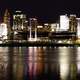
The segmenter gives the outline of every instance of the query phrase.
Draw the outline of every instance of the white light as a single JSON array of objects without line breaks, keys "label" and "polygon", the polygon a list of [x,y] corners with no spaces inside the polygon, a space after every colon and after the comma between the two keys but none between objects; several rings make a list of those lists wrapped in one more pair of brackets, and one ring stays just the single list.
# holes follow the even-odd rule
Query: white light
[{"label": "white light", "polygon": [[55,23],[53,24],[51,24],[51,31],[55,31],[57,26],[57,24]]},{"label": "white light", "polygon": [[43,26],[37,26],[37,28],[43,28]]},{"label": "white light", "polygon": [[22,12],[20,11],[15,11],[20,13]]},{"label": "white light", "polygon": [[14,31],[15,36],[17,34],[19,33],[16,31]]},{"label": "white light", "polygon": [[7,39],[7,33],[8,35],[7,28],[7,24],[3,23],[1,24],[0,25],[0,37],[2,37],[2,39]]},{"label": "white light", "polygon": [[77,65],[78,71],[80,74],[80,47],[78,47],[77,50]]},{"label": "white light", "polygon": [[80,18],[77,18],[77,24],[78,22],[77,29],[77,37],[80,38]]},{"label": "white light", "polygon": [[43,25],[47,26],[50,24],[46,23]]},{"label": "white light", "polygon": [[69,17],[68,19],[67,15],[61,15],[60,18],[60,31],[67,31],[69,28]]},{"label": "white light", "polygon": [[58,43],[62,43],[64,41],[60,41],[59,39]]},{"label": "white light", "polygon": [[69,51],[68,53],[69,49],[70,48],[63,47],[59,47],[59,53],[60,51],[59,55],[59,59],[60,69],[60,74],[61,80],[66,80],[67,77],[69,72]]},{"label": "white light", "polygon": [[37,38],[29,38],[28,41],[32,42],[37,41]]},{"label": "white light", "polygon": [[24,21],[27,23],[29,21]]},{"label": "white light", "polygon": [[56,31],[59,31],[60,27],[58,23],[57,22],[57,26]]},{"label": "white light", "polygon": [[35,18],[30,18],[30,20],[38,20]]},{"label": "white light", "polygon": [[19,16],[21,16],[21,18],[23,18],[23,14]]}]

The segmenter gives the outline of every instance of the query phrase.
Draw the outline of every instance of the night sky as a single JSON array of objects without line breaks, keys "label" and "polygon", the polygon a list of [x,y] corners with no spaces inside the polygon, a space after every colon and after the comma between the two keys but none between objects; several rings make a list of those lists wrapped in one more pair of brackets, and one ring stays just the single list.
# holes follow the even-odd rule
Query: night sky
[{"label": "night sky", "polygon": [[1,11],[2,11],[7,8],[11,9],[12,11],[16,10],[20,10],[19,9],[25,12],[28,17],[35,17],[40,18],[38,19],[44,22],[53,22],[57,20],[58,20],[59,16],[59,15],[64,14],[77,14],[78,18],[80,15],[80,2],[77,0],[0,0],[0,11],[1,9],[0,13],[1,15]]}]

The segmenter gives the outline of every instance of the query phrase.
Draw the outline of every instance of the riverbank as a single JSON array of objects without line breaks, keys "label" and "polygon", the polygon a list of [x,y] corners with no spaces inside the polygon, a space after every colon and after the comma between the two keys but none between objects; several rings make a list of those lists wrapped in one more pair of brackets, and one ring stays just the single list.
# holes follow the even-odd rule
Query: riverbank
[{"label": "riverbank", "polygon": [[6,43],[1,43],[0,46],[4,46],[2,47],[9,46],[27,46],[25,47],[34,46],[54,46],[52,47],[56,46],[59,47],[59,46],[63,47],[64,46],[68,47],[69,46],[76,47],[80,46],[80,44],[74,43],[76,44],[64,43],[59,43],[47,42],[19,42],[21,43],[17,42],[8,42]]}]

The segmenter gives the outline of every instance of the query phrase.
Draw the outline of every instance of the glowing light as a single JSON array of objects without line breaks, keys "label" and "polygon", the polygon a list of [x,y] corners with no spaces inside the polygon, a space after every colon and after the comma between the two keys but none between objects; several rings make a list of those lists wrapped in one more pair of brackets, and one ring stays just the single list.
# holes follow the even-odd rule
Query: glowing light
[{"label": "glowing light", "polygon": [[53,31],[57,30],[56,29],[57,24],[55,23],[56,24],[51,24],[51,30]]},{"label": "glowing light", "polygon": [[50,24],[46,23],[43,25],[47,26]]},{"label": "glowing light", "polygon": [[37,28],[43,28],[43,26],[37,26]]},{"label": "glowing light", "polygon": [[20,13],[22,12],[20,11],[15,11]]},{"label": "glowing light", "polygon": [[29,33],[30,33],[28,42],[29,41],[37,41],[37,29],[35,24],[35,38],[32,38],[32,27],[31,20],[38,20],[35,18],[30,18],[30,29]]},{"label": "glowing light", "polygon": [[77,24],[78,22],[77,29],[77,37],[80,38],[80,18],[77,18]]},{"label": "glowing light", "polygon": [[2,39],[7,39],[7,33],[8,35],[7,28],[7,24],[3,23],[1,24],[0,25],[0,37],[2,37]]},{"label": "glowing light", "polygon": [[68,58],[69,54],[68,55],[69,51],[68,53],[69,49],[68,51],[66,47],[61,48],[60,46],[59,48],[59,52],[60,50],[59,56],[60,68],[60,74],[61,80],[66,80],[67,77],[69,72],[69,56]]},{"label": "glowing light", "polygon": [[77,47],[77,65],[78,71],[80,74],[80,47]]},{"label": "glowing light", "polygon": [[28,41],[35,42],[33,41],[37,41],[37,38],[29,38]]},{"label": "glowing light", "polygon": [[61,15],[60,18],[60,31],[67,31],[69,28],[69,17],[68,19],[67,15]]},{"label": "glowing light", "polygon": [[59,40],[58,43],[62,43],[64,41]]},{"label": "glowing light", "polygon": [[30,27],[30,36],[28,40],[29,41],[37,41],[37,31],[35,27],[35,38],[32,38],[32,33],[31,35],[32,32]]}]

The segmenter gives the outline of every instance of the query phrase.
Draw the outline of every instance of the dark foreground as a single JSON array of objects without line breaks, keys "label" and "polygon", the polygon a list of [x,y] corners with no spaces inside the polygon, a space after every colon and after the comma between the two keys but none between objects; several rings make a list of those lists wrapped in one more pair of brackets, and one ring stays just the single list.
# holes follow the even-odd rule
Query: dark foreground
[{"label": "dark foreground", "polygon": [[0,47],[0,80],[80,80],[80,47]]}]

